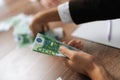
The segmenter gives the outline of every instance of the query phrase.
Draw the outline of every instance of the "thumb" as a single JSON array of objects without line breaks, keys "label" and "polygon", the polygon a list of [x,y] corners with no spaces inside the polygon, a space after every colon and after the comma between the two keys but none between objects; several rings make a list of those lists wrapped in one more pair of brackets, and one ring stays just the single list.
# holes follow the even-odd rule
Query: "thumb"
[{"label": "thumb", "polygon": [[64,55],[69,58],[70,58],[73,53],[71,49],[70,51],[68,48],[61,46],[59,49],[63,55]]}]

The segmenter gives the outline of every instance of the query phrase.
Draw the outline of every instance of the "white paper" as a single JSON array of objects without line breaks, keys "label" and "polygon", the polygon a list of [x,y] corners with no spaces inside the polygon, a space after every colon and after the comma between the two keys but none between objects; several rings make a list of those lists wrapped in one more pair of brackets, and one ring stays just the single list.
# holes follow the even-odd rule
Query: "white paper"
[{"label": "white paper", "polygon": [[87,23],[79,25],[79,29],[78,27],[72,34],[72,36],[79,38],[81,38],[95,42],[100,43],[114,47],[119,48],[120,48],[120,19],[117,19],[112,21],[113,22],[112,25],[113,23],[112,30],[112,35],[110,43],[108,40],[108,28],[110,25],[109,24],[109,20],[107,21],[99,21]]}]

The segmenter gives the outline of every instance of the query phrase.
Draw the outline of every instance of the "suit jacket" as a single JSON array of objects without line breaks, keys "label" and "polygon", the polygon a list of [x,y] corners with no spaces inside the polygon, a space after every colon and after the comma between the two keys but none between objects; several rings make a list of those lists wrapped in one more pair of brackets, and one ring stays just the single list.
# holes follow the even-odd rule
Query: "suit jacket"
[{"label": "suit jacket", "polygon": [[120,0],[72,0],[69,2],[69,6],[70,14],[73,20],[76,24],[84,23],[86,22],[100,20],[113,19],[120,18]]}]

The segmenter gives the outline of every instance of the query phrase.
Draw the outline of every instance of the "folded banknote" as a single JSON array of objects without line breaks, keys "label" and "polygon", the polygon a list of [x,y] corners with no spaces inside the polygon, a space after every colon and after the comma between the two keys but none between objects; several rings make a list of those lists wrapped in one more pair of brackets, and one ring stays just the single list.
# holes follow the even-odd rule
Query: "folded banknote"
[{"label": "folded banknote", "polygon": [[78,50],[76,51],[80,50],[73,47],[58,41],[56,39],[48,37],[48,36],[43,35],[39,33],[38,33],[34,42],[33,46],[33,50],[37,52],[50,55],[55,56],[61,56],[65,57],[59,50],[60,46],[64,46],[72,50]]}]

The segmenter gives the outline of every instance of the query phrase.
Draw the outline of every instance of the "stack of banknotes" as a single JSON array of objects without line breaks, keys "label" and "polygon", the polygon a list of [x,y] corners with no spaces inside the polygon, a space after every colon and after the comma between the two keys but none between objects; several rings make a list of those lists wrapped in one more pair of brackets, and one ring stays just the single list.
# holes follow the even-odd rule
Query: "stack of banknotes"
[{"label": "stack of banknotes", "polygon": [[16,21],[14,17],[13,17],[11,18],[10,18],[0,22],[0,32],[8,31],[9,29],[15,25]]},{"label": "stack of banknotes", "polygon": [[[34,41],[34,37],[30,29],[29,28],[29,24],[31,23],[33,16],[32,15],[28,15],[30,16],[23,14],[25,13],[21,13],[17,15],[12,17],[0,22],[0,32],[7,31],[12,27],[13,28],[14,28],[13,32],[14,38],[16,42],[18,47],[26,47],[31,46]],[[60,28],[56,28],[52,30],[50,30],[46,32],[40,32],[43,34],[50,37],[55,39],[59,39],[63,37],[63,32],[62,28],[58,27]]]},{"label": "stack of banknotes", "polygon": [[12,17],[0,22],[0,32],[2,32],[7,31],[11,28],[15,29],[13,31],[14,38],[16,42],[18,47],[25,47],[32,44],[34,40],[34,38],[29,28],[29,24],[31,21],[33,16],[32,15],[28,15],[30,16],[23,14],[25,13],[21,13],[17,15]]},{"label": "stack of banknotes", "polygon": [[60,46],[64,46],[72,50],[76,50],[79,51],[79,50],[73,47],[58,41],[56,39],[48,37],[48,36],[38,33],[34,42],[33,46],[33,50],[37,52],[50,55],[55,56],[60,56],[65,57],[59,50]]},{"label": "stack of banknotes", "polygon": [[[13,34],[18,45],[18,47],[26,47],[30,45],[32,45],[32,44],[34,41],[34,37],[29,27],[29,25],[32,20],[32,18],[33,16],[19,15],[20,16],[15,18],[17,19],[14,21],[16,21],[14,25],[14,29]],[[56,36],[54,32],[56,31],[53,31],[57,29],[53,29],[54,30],[50,30],[46,32],[40,32],[43,34],[50,37],[55,39],[59,39],[59,37],[57,34]],[[61,29],[57,28],[58,29],[60,30]],[[62,34],[62,31],[61,32]]]},{"label": "stack of banknotes", "polygon": [[[13,33],[15,40],[17,43],[18,47],[26,47],[32,44],[34,40],[34,37],[30,29],[29,28],[29,23],[31,22],[32,18],[32,16],[20,15],[22,16],[16,19],[18,22],[16,23],[18,24],[14,25],[14,29]],[[18,21],[18,20],[19,20],[20,21]]]},{"label": "stack of banknotes", "polygon": [[22,18],[26,18],[27,16],[25,14],[21,13],[17,15],[9,18],[0,22],[0,32],[7,31],[12,27],[16,26],[18,24],[20,24],[18,23],[24,19]]}]

